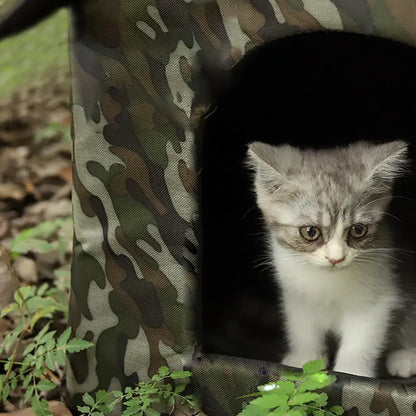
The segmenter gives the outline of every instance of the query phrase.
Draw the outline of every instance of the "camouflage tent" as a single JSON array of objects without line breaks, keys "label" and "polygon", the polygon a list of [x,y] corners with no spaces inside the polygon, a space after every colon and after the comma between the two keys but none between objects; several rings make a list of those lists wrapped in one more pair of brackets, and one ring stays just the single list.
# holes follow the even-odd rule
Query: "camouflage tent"
[{"label": "camouflage tent", "polygon": [[[205,229],[199,227],[198,176],[201,170],[197,160],[204,134],[200,133],[202,124],[210,136],[209,115],[228,98],[221,95],[233,81],[229,73],[241,74],[238,69],[250,54],[252,67],[257,67],[255,53],[272,44],[276,59],[282,56],[282,68],[298,56],[296,46],[290,42],[280,49],[279,42],[304,34],[302,54],[324,39],[322,33],[336,32],[339,39],[349,31],[356,46],[364,39],[387,38],[388,49],[409,52],[416,43],[416,3],[412,0],[85,0],[73,2],[72,60],[73,82],[74,184],[73,202],[75,228],[71,304],[71,323],[78,336],[94,342],[95,348],[71,357],[66,379],[75,404],[82,392],[118,388],[146,379],[164,364],[174,369],[192,368],[195,374],[195,386],[203,400],[203,411],[209,416],[233,416],[242,408],[236,397],[254,390],[256,385],[280,375],[281,365],[271,362],[230,356],[238,347],[205,348],[203,354],[195,348],[200,339],[209,341],[213,319],[206,318],[216,307],[204,298],[205,285],[210,296],[215,296],[215,288],[200,281],[198,246]],[[416,410],[416,389],[409,384],[342,376],[331,393],[331,401],[344,405],[348,415],[413,415]],[[275,130],[279,130],[279,114],[284,103],[294,104],[302,101],[299,84],[277,79],[285,93],[276,100]],[[44,1],[27,1],[2,25],[1,34],[13,32],[25,6],[39,9],[36,17],[56,6]],[[202,256],[203,262],[209,263],[202,275],[216,272],[223,266]],[[407,102],[397,98],[401,112],[414,110]],[[243,125],[250,116],[248,112],[232,121]],[[321,33],[311,44],[308,40],[313,32]],[[214,317],[219,320],[227,313],[223,310]],[[271,355],[266,351],[258,357],[268,359]],[[222,230],[218,228],[216,236],[220,241]],[[208,305],[201,313],[200,302]],[[228,139],[224,135],[217,148]],[[320,95],[316,88],[309,95]],[[252,356],[250,352],[242,352],[241,356]],[[267,67],[268,57],[260,64]],[[286,94],[298,97],[291,101]],[[288,75],[294,69],[289,64]]]}]

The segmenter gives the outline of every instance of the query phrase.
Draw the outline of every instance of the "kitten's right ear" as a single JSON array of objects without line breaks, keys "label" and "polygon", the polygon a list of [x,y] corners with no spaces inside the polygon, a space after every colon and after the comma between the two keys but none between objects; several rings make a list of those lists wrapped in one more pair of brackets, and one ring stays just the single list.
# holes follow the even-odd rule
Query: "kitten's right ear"
[{"label": "kitten's right ear", "polygon": [[276,150],[273,146],[260,142],[252,142],[248,147],[246,163],[247,167],[255,172],[255,183],[257,190],[261,189],[270,193],[277,191],[285,180],[285,177],[275,169],[272,165],[273,160],[272,155],[275,154]]},{"label": "kitten's right ear", "polygon": [[367,152],[363,160],[368,170],[366,179],[374,186],[376,186],[382,189],[390,189],[394,179],[402,175],[406,172],[410,161],[407,159],[408,151],[408,143],[401,140],[397,140],[395,141],[389,142],[372,146],[371,151]]}]

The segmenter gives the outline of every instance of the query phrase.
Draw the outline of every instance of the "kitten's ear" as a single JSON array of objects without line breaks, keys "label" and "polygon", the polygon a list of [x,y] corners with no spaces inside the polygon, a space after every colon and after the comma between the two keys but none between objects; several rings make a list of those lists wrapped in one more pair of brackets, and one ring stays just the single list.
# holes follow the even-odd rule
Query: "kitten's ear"
[{"label": "kitten's ear", "polygon": [[246,165],[255,172],[255,186],[271,193],[275,192],[282,184],[285,180],[285,176],[275,168],[279,165],[278,160],[278,155],[276,151],[277,150],[276,146],[272,146],[261,142],[252,142],[249,146],[247,154]]},{"label": "kitten's ear", "polygon": [[404,174],[409,163],[407,158],[408,150],[408,144],[400,140],[373,146],[371,150],[363,159],[363,161],[367,168],[367,180],[378,186],[390,188],[394,179]]}]

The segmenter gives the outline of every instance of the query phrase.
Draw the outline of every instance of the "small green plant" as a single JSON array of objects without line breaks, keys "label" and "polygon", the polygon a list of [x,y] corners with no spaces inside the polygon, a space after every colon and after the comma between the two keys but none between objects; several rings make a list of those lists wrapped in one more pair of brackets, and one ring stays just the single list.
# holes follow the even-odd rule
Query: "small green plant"
[{"label": "small green plant", "polygon": [[46,140],[52,139],[56,137],[60,137],[64,141],[71,142],[71,134],[69,125],[67,125],[60,123],[50,123],[37,132],[34,138],[35,143],[40,143]]},{"label": "small green plant", "polygon": [[[0,375],[0,397],[3,402],[8,399],[9,393],[19,387],[25,388],[24,402],[30,402],[37,416],[50,415],[47,401],[43,397],[41,393],[54,389],[60,381],[56,373],[59,367],[64,367],[66,360],[66,353],[78,352],[94,345],[84,340],[75,338],[70,340],[71,328],[67,329],[57,337],[56,330],[49,330],[54,314],[62,310],[62,305],[55,301],[48,293],[49,286],[45,284],[37,288],[33,286],[20,287],[14,294],[14,301],[0,313],[0,318],[8,317],[15,322],[15,328],[7,333],[0,347],[0,352],[8,355],[7,359],[0,361],[3,365],[4,371]],[[42,329],[32,338],[36,325],[40,324],[40,320],[44,321]],[[30,340],[22,351],[24,341]],[[22,357],[20,361],[16,360],[18,356]]]},{"label": "small green plant", "polygon": [[67,250],[72,238],[73,226],[72,218],[68,217],[66,218],[59,218],[49,221],[45,221],[37,226],[23,230],[10,242],[10,251],[14,260],[20,254],[26,254],[31,251],[39,253],[44,253],[53,251],[57,251],[62,258]]},{"label": "small green plant", "polygon": [[[64,313],[67,318],[67,302],[68,304],[67,293],[69,291],[70,271],[69,259],[64,256],[70,251],[72,242],[73,230],[73,222],[71,216],[43,222],[35,227],[23,230],[17,234],[10,244],[10,256],[9,267],[12,274],[15,274],[10,260],[16,260],[18,256],[32,252],[35,253],[47,253],[57,251],[59,255],[62,266],[54,270],[55,279],[54,284],[55,288],[49,288],[49,294],[65,306]],[[8,253],[4,252],[7,258]]]},{"label": "small green plant", "polygon": [[195,398],[191,395],[183,395],[187,383],[180,382],[175,385],[174,381],[184,379],[191,376],[191,372],[187,371],[173,371],[172,373],[168,367],[162,366],[158,371],[149,381],[139,383],[134,387],[127,387],[122,391],[117,391],[107,392],[103,390],[98,391],[93,398],[88,392],[83,395],[83,399],[84,405],[77,407],[81,415],[90,416],[104,416],[110,414],[116,405],[121,404],[123,408],[122,416],[159,416],[162,414],[172,414],[178,406],[185,406],[189,409],[196,410],[197,406]]},{"label": "small green plant", "polygon": [[327,408],[328,397],[326,393],[320,390],[334,383],[336,379],[335,375],[330,375],[324,370],[325,366],[323,360],[317,360],[304,364],[302,372],[286,372],[281,380],[269,383],[258,387],[259,392],[243,396],[241,398],[256,398],[252,399],[238,416],[335,416],[344,414],[344,409],[340,406],[334,406]]},{"label": "small green plant", "polygon": [[[60,373],[66,362],[66,354],[81,351],[94,345],[84,340],[75,338],[71,339],[71,329],[67,328],[61,335],[51,328],[57,314],[67,315],[68,308],[65,290],[69,279],[69,267],[65,266],[55,271],[56,279],[54,288],[46,283],[39,286],[22,286],[14,294],[14,301],[0,312],[0,318],[7,318],[14,328],[7,332],[0,346],[0,353],[2,357],[0,364],[4,371],[0,371],[0,401],[6,401],[12,392],[18,389],[24,391],[24,403],[30,403],[37,416],[45,416],[50,415],[48,404],[45,398],[46,392],[55,388],[60,384]],[[63,264],[69,259],[65,258],[72,236],[72,220],[68,218],[61,218],[51,221],[46,221],[35,227],[21,231],[12,241],[9,250],[0,244],[0,254],[7,266],[12,277],[20,284],[17,274],[13,267],[13,262],[18,256],[32,252],[36,254],[58,251]]]}]

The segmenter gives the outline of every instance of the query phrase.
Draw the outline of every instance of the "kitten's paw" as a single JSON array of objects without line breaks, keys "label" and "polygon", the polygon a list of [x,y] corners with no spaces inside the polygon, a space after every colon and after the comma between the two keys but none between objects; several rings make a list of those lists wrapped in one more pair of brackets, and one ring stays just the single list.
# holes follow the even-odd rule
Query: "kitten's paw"
[{"label": "kitten's paw", "polygon": [[416,350],[408,349],[401,349],[391,352],[388,356],[386,362],[386,366],[389,373],[393,376],[397,376],[403,378],[408,378],[413,375],[416,375]]},{"label": "kitten's paw", "polygon": [[327,356],[323,357],[313,356],[309,354],[289,353],[282,359],[282,364],[287,366],[301,368],[306,363],[313,360],[324,359],[325,366],[327,366]]}]

